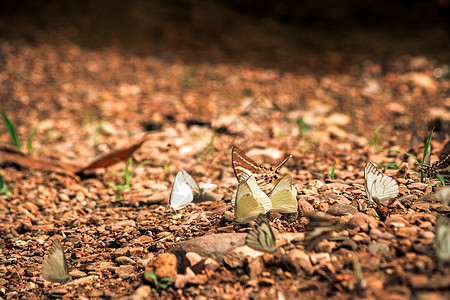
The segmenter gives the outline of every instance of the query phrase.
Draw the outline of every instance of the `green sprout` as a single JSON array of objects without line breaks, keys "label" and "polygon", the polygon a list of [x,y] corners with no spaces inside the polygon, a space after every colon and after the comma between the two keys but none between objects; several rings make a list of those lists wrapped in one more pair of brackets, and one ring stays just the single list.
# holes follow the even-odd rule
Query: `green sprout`
[{"label": "green sprout", "polygon": [[161,278],[158,282],[156,275],[153,273],[149,272],[145,272],[145,275],[151,278],[154,282],[155,286],[162,289],[166,289],[167,288],[169,283],[174,281],[174,279],[170,278]]},{"label": "green sprout", "polygon": [[375,129],[373,137],[369,142],[373,147],[374,148],[376,153],[378,153],[382,151],[382,146],[381,148],[378,144],[378,136],[380,132],[383,127],[383,125],[380,125]]},{"label": "green sprout", "polygon": [[320,139],[309,139],[307,138],[307,134],[310,130],[310,128],[307,124],[304,118],[298,118],[296,121],[296,125],[298,126],[301,136],[302,152],[304,152],[305,153],[308,149],[310,145],[318,141]]},{"label": "green sprout", "polygon": [[332,166],[330,166],[329,173],[330,178],[333,180],[335,179],[335,168]]},{"label": "green sprout", "polygon": [[408,156],[414,160],[416,165],[417,165],[421,166],[420,171],[421,172],[416,174],[420,174],[421,182],[423,182],[426,176],[424,175],[426,175],[423,168],[424,166],[428,166],[429,165],[425,163],[427,159],[429,164],[430,149],[431,139],[434,128],[433,128],[429,134],[426,141],[422,158],[422,159],[421,163],[415,156],[411,154],[401,150],[393,149],[393,151],[399,152],[404,154]]},{"label": "green sprout", "polygon": [[7,188],[4,184],[3,178],[0,174],[0,192],[1,194],[5,194],[6,196],[10,196],[11,194]]},{"label": "green sprout", "polygon": [[39,124],[39,122],[34,128],[30,135],[29,136],[27,142],[27,150],[28,154],[32,154],[31,153],[34,147],[33,146],[33,140],[37,133],[38,128]]},{"label": "green sprout", "polygon": [[2,111],[3,120],[4,120],[6,127],[11,137],[13,144],[16,148],[20,149],[21,147],[20,141],[15,129],[12,123],[4,111]]}]

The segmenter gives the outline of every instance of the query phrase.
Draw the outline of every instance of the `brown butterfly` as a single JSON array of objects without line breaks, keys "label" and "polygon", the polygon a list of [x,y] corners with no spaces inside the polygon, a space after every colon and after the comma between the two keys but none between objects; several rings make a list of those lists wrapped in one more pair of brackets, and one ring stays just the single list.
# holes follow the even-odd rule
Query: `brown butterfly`
[{"label": "brown butterfly", "polygon": [[305,215],[309,219],[309,223],[306,226],[304,245],[306,250],[310,251],[314,249],[320,241],[327,238],[335,231],[340,231],[344,228],[344,224],[333,218],[321,212],[316,212]]},{"label": "brown butterfly", "polygon": [[284,160],[274,168],[272,167],[268,168],[264,166],[258,164],[254,161],[245,155],[245,154],[238,146],[233,146],[232,151],[232,163],[235,175],[238,181],[247,180],[249,176],[253,176],[256,180],[259,187],[263,190],[267,190],[266,184],[270,183],[274,180],[278,179],[279,171],[284,164],[293,156],[290,155]]},{"label": "brown butterfly", "polygon": [[446,184],[450,184],[450,154],[443,159],[439,161],[437,161],[428,166],[423,164],[420,165],[421,168],[423,168],[427,175],[427,177],[431,177],[437,175],[435,174],[440,174],[444,179]]}]

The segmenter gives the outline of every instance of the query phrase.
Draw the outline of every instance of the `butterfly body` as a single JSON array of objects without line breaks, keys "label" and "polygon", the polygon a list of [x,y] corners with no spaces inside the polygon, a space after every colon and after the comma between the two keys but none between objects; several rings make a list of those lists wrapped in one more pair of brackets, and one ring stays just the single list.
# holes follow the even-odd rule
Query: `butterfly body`
[{"label": "butterfly body", "polygon": [[284,160],[274,168],[272,167],[268,168],[257,163],[245,155],[245,154],[238,146],[233,146],[232,151],[232,164],[235,175],[238,181],[246,180],[249,175],[255,177],[256,181],[260,188],[264,190],[266,189],[266,185],[270,183],[274,180],[278,179],[279,171],[284,164],[293,156],[291,155]]},{"label": "butterfly body", "polygon": [[245,240],[245,244],[250,247],[256,250],[269,253],[273,253],[277,251],[277,249],[275,241],[275,237],[272,230],[270,224],[264,214],[259,214],[255,222],[254,228],[248,233]]},{"label": "butterfly body", "polygon": [[170,205],[174,210],[178,210],[184,208],[190,203],[194,201],[199,202],[210,200],[211,196],[204,193],[204,190],[207,189],[216,187],[217,185],[206,183],[201,183],[199,186],[192,177],[186,171],[182,170],[177,173],[171,192],[170,199]]},{"label": "butterfly body", "polygon": [[64,284],[71,280],[71,276],[69,275],[68,268],[64,253],[62,246],[60,242],[56,237],[52,241],[52,245],[50,251],[48,255],[44,260],[42,267],[42,275],[44,279],[55,283],[59,283]]},{"label": "butterfly body", "polygon": [[425,171],[428,177],[436,176],[436,174],[440,174],[444,179],[446,184],[450,184],[450,154],[443,159],[439,161],[435,162],[428,166],[426,165],[421,165],[421,166]]}]

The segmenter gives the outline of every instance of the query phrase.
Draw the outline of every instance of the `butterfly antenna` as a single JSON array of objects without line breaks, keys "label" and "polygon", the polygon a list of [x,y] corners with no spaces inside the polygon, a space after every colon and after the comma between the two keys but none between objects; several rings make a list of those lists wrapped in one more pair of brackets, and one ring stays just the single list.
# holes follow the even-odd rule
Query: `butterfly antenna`
[{"label": "butterfly antenna", "polygon": [[285,165],[290,158],[292,158],[292,155],[289,155],[286,159],[281,162],[275,169],[275,173],[278,173],[281,168]]}]

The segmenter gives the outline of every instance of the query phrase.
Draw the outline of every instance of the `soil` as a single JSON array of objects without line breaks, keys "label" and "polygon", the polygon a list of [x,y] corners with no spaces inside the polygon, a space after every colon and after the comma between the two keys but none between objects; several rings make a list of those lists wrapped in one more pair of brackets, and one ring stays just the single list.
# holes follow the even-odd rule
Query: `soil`
[{"label": "soil", "polygon": [[[273,167],[289,154],[294,155],[280,172],[293,177],[299,201],[306,201],[317,211],[326,211],[335,204],[353,205],[370,219],[370,226],[346,227],[349,241],[336,241],[306,255],[329,254],[329,260],[315,262],[312,272],[287,268],[277,257],[263,257],[262,272],[255,275],[250,265],[234,268],[221,261],[215,272],[200,271],[203,279],[177,289],[172,283],[165,289],[157,288],[142,297],[161,299],[267,299],[335,299],[448,299],[450,295],[450,267],[436,258],[434,236],[436,215],[450,213],[450,209],[432,197],[443,186],[435,177],[422,182],[412,159],[397,150],[405,151],[421,159],[426,138],[433,128],[431,163],[443,158],[450,131],[450,2],[443,0],[388,3],[351,1],[342,4],[331,1],[199,1],[50,1],[45,4],[4,1],[0,5],[0,108],[14,124],[24,153],[55,161],[84,165],[116,149],[131,145],[150,132],[150,137],[132,156],[130,187],[121,190],[116,186],[125,184],[125,161],[80,177],[70,171],[53,172],[25,167],[0,157],[0,174],[9,193],[0,195],[0,299],[40,299],[57,297],[86,299],[139,297],[135,292],[149,284],[143,280],[145,265],[183,240],[220,233],[246,232],[252,227],[237,225],[230,217],[234,211],[230,198],[237,186],[230,158],[232,145],[240,146],[254,161]],[[400,195],[390,208],[390,215],[384,222],[372,208],[365,209],[364,166],[369,160],[400,184]],[[169,208],[170,191],[176,173],[183,168],[199,182],[220,185],[213,191],[223,196],[221,200],[196,203],[176,212]],[[54,237],[60,237],[76,284],[59,285],[42,280],[40,267]],[[304,232],[307,219],[300,213],[294,220],[275,213],[267,214],[276,235]],[[359,290],[353,265],[352,252],[356,250],[368,288]],[[4,122],[0,122],[0,146],[12,143]],[[303,251],[303,245],[291,242],[285,249],[286,258],[296,249]],[[134,261],[129,269],[123,268],[116,258],[126,256]],[[371,244],[384,243],[388,248],[372,252]]]}]

